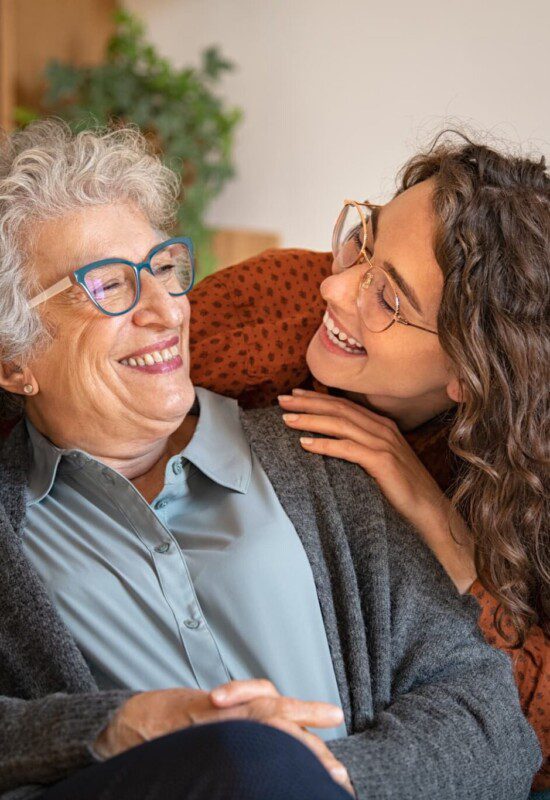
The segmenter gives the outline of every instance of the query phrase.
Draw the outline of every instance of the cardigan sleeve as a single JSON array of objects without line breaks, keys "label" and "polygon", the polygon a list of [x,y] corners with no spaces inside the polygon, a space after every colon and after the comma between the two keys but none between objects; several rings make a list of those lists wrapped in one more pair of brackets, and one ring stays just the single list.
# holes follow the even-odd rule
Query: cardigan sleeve
[{"label": "cardigan sleeve", "polygon": [[49,784],[62,779],[76,770],[94,763],[97,759],[93,751],[93,745],[97,737],[118,709],[135,691],[117,691],[76,694],[55,693],[38,699],[28,700],[4,696],[0,697],[0,793],[29,784]]},{"label": "cardigan sleeve", "polygon": [[[478,579],[472,586],[470,592],[476,599],[480,606],[479,625],[487,641],[491,644],[509,655],[512,661],[516,683],[518,688],[521,705],[524,713],[537,734],[543,754],[543,767],[537,776],[533,785],[534,790],[550,789],[550,642],[539,626],[532,626],[522,647],[513,650],[506,639],[496,630],[494,619],[497,601]],[[503,622],[504,630],[513,633],[511,623],[504,617]]]},{"label": "cardigan sleeve", "polygon": [[[403,800],[476,797],[494,800],[523,800],[528,795],[533,776],[541,762],[536,736],[522,714],[508,658],[486,644],[477,625],[477,605],[470,596],[460,596],[439,564],[406,523],[384,501],[386,520],[384,537],[380,530],[369,549],[384,540],[385,556],[369,567],[371,553],[356,551],[362,567],[356,573],[361,596],[365,596],[367,629],[374,629],[377,615],[388,619],[391,642],[391,671],[388,696],[376,706],[372,720],[348,737],[330,742],[330,749],[347,768],[359,800],[399,798]],[[361,496],[359,487],[353,486],[353,473],[346,471],[347,488],[339,493],[346,501],[344,511],[349,534],[354,495]],[[378,597],[389,580],[389,593],[382,604]],[[364,508],[358,503],[355,513],[357,526]],[[382,646],[381,640],[370,643],[374,653]],[[379,586],[374,595],[372,585]]]}]

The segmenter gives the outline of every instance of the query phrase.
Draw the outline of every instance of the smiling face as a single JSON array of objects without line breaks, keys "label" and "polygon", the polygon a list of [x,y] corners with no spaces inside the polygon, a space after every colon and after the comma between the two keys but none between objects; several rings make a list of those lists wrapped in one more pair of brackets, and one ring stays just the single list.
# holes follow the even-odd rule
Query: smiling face
[{"label": "smiling face", "polygon": [[[37,307],[53,334],[53,343],[26,364],[25,376],[35,382],[38,392],[27,400],[27,414],[31,421],[57,445],[78,447],[100,457],[126,457],[176,430],[188,412],[195,397],[189,374],[189,330],[190,306],[186,296],[171,297],[164,285],[145,270],[141,271],[142,292],[138,304],[127,314],[111,317],[100,312],[78,286],[74,286]],[[48,287],[72,271],[88,263],[105,258],[120,257],[139,263],[161,239],[139,209],[127,203],[85,208],[69,216],[41,223],[36,232],[30,267],[39,272],[41,287]]]},{"label": "smiling face", "polygon": [[[324,321],[310,343],[307,354],[308,365],[313,375],[324,384],[341,389],[353,396],[365,398],[369,405],[393,417],[405,427],[413,427],[452,405],[446,390],[452,376],[437,336],[396,322],[384,332],[372,332],[365,323],[357,302],[360,286],[369,264],[361,263],[340,272],[333,264],[333,274],[321,283],[321,293],[327,305]],[[427,180],[407,190],[382,207],[376,216],[375,231],[369,221],[367,244],[372,264],[384,268],[393,278],[400,305],[400,312],[407,321],[435,330],[443,283],[443,275],[437,263],[433,249],[434,219],[432,207],[433,181]]]}]

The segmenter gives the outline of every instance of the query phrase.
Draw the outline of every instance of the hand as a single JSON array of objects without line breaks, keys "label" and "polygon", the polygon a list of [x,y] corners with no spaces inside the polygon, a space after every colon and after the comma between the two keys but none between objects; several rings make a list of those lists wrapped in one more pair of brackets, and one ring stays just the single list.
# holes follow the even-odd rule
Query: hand
[{"label": "hand", "polygon": [[[259,704],[263,697],[266,702],[263,709],[274,716],[263,717],[261,721],[283,730],[298,739],[314,753],[334,779],[355,798],[355,793],[346,769],[335,757],[319,737],[304,729],[301,725],[309,725],[317,727],[331,727],[343,722],[343,714],[340,708],[322,703],[309,703],[281,696],[272,683],[267,680],[249,680],[247,681],[234,681],[216,688],[210,694],[211,700],[217,707],[226,709],[244,704],[248,705],[248,713],[258,713],[258,708],[254,704]],[[310,721],[306,722],[308,714],[301,712],[300,708],[309,709]],[[326,714],[330,708],[331,721]],[[316,721],[311,721],[312,716],[316,717]],[[251,719],[259,718],[251,715]]]},{"label": "hand", "polygon": [[265,681],[234,682],[231,686],[250,685],[246,693],[247,699],[231,702],[215,703],[210,693],[199,690],[182,688],[143,692],[135,695],[123,704],[95,742],[94,749],[101,758],[110,758],[144,742],[196,724],[212,723],[232,719],[250,719],[277,727],[306,742],[326,767],[337,782],[343,782],[343,768],[320,739],[302,730],[302,726],[331,727],[340,723],[343,717],[341,709],[330,704],[300,701],[272,695],[271,689],[267,693],[265,687],[272,685]]},{"label": "hand", "polygon": [[394,421],[343,398],[302,390],[294,390],[293,396],[279,396],[279,403],[285,411],[283,418],[288,427],[324,435],[331,438],[301,437],[302,448],[310,452],[343,459],[359,465],[374,478],[383,493],[398,512],[414,526],[442,564],[460,591],[466,591],[476,577],[471,539],[463,521],[454,515],[451,534],[451,508],[449,502],[401,433]]}]

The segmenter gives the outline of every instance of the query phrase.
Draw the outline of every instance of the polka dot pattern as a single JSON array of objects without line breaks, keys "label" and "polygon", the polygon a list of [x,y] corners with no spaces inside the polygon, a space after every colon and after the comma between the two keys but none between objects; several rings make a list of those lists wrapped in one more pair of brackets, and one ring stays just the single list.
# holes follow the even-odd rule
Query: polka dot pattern
[{"label": "polka dot pattern", "polygon": [[192,309],[191,324],[192,378],[195,384],[238,399],[243,407],[263,407],[275,402],[277,395],[292,387],[300,386],[310,377],[304,360],[307,346],[322,317],[325,308],[318,290],[320,282],[331,270],[330,254],[299,250],[268,250],[255,257],[210,276],[199,283],[190,295]]}]

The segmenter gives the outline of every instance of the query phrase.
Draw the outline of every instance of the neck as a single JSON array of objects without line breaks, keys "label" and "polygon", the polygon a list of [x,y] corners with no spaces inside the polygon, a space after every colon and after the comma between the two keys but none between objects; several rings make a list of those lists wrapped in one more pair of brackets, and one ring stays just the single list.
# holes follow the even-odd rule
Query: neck
[{"label": "neck", "polygon": [[55,430],[52,430],[45,420],[29,404],[26,409],[26,415],[35,428],[57,446],[63,449],[80,449],[107,466],[117,471],[129,480],[134,482],[161,469],[172,456],[184,449],[194,434],[199,417],[187,415],[177,429],[166,435],[140,442],[131,437],[117,446],[112,437],[107,440],[94,441],[93,437],[87,438],[85,442],[77,437],[68,437]]},{"label": "neck", "polygon": [[372,409],[377,412],[394,420],[402,431],[408,431],[413,430],[438,415],[450,409],[455,405],[445,392],[439,391],[413,398],[400,398],[383,396],[350,394],[346,395],[351,399]]}]

